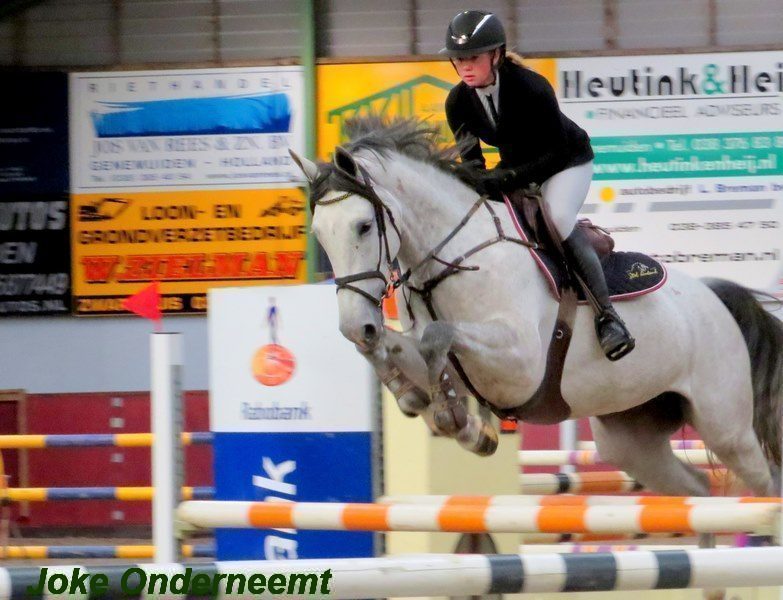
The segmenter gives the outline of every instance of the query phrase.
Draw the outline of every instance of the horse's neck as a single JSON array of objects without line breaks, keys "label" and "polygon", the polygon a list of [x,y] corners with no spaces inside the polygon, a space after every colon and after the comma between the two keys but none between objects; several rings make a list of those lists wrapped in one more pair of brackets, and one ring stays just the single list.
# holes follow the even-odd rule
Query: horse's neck
[{"label": "horse's neck", "polygon": [[[398,256],[401,263],[405,268],[415,267],[423,261],[429,252],[456,229],[478,199],[478,195],[453,178],[430,165],[417,163],[406,157],[390,162],[383,174],[385,187],[392,192],[400,204],[397,212],[398,226],[402,235],[401,246]],[[494,236],[496,231],[485,209],[481,208],[445,247],[440,256],[447,260],[457,257]],[[431,262],[422,266],[414,278],[422,280],[432,276],[441,269],[442,265]]]},{"label": "horse's neck", "polygon": [[[396,199],[395,212],[402,239],[398,256],[404,273],[408,268],[420,267],[411,277],[414,286],[421,287],[423,283],[443,272],[447,267],[433,259],[421,264],[430,252],[456,229],[479,199],[477,194],[453,178],[429,165],[422,165],[402,156],[401,160],[393,160],[380,172],[372,174]],[[506,242],[502,242],[492,247],[492,251],[482,250],[474,253],[461,264],[479,267],[480,271],[472,271],[466,279],[459,278],[469,297],[470,286],[475,285],[485,290],[502,289],[516,297],[530,294],[526,315],[527,320],[533,322],[543,319],[545,329],[551,327],[556,311],[556,303],[552,302],[544,279],[536,273],[537,268],[529,252],[522,245]],[[446,261],[454,261],[460,257],[470,254],[483,244],[497,238],[499,233],[490,211],[481,205],[469,220],[436,256]],[[492,201],[490,206],[500,222],[504,235],[516,238],[517,234],[504,205]],[[451,315],[471,319],[475,318],[476,302],[458,302]],[[512,306],[492,309],[493,314],[508,310],[514,315],[519,308]],[[481,307],[482,317],[489,313]]]}]

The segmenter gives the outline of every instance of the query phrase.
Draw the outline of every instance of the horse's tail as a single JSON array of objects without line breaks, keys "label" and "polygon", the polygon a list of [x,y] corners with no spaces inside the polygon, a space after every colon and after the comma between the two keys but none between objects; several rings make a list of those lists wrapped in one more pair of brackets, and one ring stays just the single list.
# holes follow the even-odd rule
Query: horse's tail
[{"label": "horse's tail", "polygon": [[766,457],[777,465],[781,465],[781,419],[783,415],[783,323],[768,312],[756,297],[760,293],[729,281],[718,279],[709,279],[704,281],[725,305],[739,326],[746,342],[750,357],[754,407],[753,416],[753,426]]}]

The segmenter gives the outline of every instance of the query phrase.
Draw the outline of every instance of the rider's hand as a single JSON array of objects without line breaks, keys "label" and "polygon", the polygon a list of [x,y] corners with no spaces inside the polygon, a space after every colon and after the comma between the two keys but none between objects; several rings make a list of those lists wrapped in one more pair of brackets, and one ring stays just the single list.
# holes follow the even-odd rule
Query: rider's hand
[{"label": "rider's hand", "polygon": [[476,188],[478,192],[491,198],[501,200],[503,192],[512,191],[515,186],[515,173],[513,169],[500,168],[496,168],[490,171],[486,171],[480,175]]}]

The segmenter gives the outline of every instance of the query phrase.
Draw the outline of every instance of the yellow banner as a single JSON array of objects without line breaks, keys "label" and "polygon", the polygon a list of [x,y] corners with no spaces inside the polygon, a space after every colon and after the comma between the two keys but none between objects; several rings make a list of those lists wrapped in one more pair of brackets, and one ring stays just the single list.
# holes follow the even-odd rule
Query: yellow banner
[{"label": "yellow banner", "polygon": [[127,312],[121,307],[122,299],[135,293],[152,281],[161,282],[162,309],[170,314],[206,311],[206,293],[209,288],[266,284],[301,283],[306,281],[306,231],[304,194],[298,189],[266,189],[259,190],[182,191],[170,192],[129,192],[125,194],[81,194],[72,196],[72,263],[74,304],[76,315],[114,314]]},{"label": "yellow banner", "polygon": [[[428,62],[409,62],[323,65],[317,69],[318,127],[318,156],[322,159],[329,159],[336,145],[346,142],[343,131],[343,125],[347,119],[359,115],[376,114],[392,117],[413,117],[426,118],[442,132],[444,143],[453,143],[453,137],[445,118],[445,101],[450,89],[460,80],[449,61],[432,61]],[[526,65],[544,75],[554,86],[555,68],[555,59],[533,59],[525,61]],[[497,150],[488,147],[485,152],[489,167],[497,163]]]}]

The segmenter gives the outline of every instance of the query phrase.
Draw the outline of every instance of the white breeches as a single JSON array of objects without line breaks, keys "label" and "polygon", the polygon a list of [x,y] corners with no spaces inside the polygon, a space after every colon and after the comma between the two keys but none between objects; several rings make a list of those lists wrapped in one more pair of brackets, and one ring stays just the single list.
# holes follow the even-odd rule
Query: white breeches
[{"label": "white breeches", "polygon": [[578,213],[585,201],[593,175],[593,161],[584,164],[569,168],[557,173],[545,181],[541,186],[543,200],[548,209],[554,225],[563,240],[567,238],[573,230],[576,223]]}]

